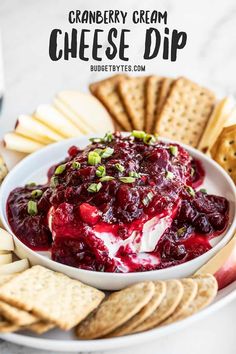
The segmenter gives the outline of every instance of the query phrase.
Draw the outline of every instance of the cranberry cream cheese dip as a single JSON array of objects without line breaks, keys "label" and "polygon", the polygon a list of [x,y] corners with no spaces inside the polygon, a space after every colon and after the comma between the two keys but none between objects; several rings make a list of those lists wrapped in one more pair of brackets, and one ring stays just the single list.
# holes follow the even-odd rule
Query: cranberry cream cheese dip
[{"label": "cranberry cream cheese dip", "polygon": [[7,207],[8,221],[14,233],[24,244],[35,250],[50,250],[52,259],[58,262],[82,269],[104,272],[117,272],[121,273],[145,271],[165,268],[186,262],[203,254],[212,248],[210,240],[224,232],[229,222],[229,204],[226,198],[209,194],[200,187],[204,180],[205,172],[200,162],[192,157],[183,147],[175,143],[163,142],[153,135],[140,131],[134,131],[129,135],[124,136],[120,133],[107,133],[104,138],[91,138],[91,144],[83,149],[74,146],[70,147],[67,158],[60,163],[52,166],[48,172],[48,182],[44,185],[37,185],[33,183],[13,189],[8,198]]}]

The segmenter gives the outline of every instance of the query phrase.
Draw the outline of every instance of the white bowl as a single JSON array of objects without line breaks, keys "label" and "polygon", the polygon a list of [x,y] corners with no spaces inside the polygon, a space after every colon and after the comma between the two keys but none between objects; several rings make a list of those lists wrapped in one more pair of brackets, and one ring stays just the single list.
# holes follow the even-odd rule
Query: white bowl
[{"label": "white bowl", "polygon": [[[208,192],[226,197],[229,201],[230,205],[230,222],[228,227],[224,234],[214,239],[213,248],[204,254],[190,261],[180,265],[160,270],[124,274],[120,273],[108,273],[91,271],[79,269],[58,263],[50,259],[50,252],[37,252],[32,250],[22,243],[13,233],[8,222],[6,214],[6,203],[10,192],[15,188],[31,181],[39,183],[45,183],[48,169],[54,164],[63,160],[67,153],[68,148],[72,145],[77,145],[84,148],[89,142],[87,137],[81,137],[66,140],[50,145],[27,157],[18,164],[8,175],[1,186],[0,193],[0,216],[5,228],[13,235],[16,247],[16,254],[21,258],[28,258],[32,264],[40,264],[56,271],[63,272],[69,276],[101,289],[112,290],[116,290],[137,282],[145,280],[167,279],[184,277],[192,275],[198,269],[225,245],[233,235],[236,227],[236,192],[235,185],[227,174],[219,165],[202,153],[188,146],[181,144],[191,155],[201,161],[206,173],[206,177],[204,183],[201,187],[206,188]],[[161,140],[169,142],[166,138]]]}]

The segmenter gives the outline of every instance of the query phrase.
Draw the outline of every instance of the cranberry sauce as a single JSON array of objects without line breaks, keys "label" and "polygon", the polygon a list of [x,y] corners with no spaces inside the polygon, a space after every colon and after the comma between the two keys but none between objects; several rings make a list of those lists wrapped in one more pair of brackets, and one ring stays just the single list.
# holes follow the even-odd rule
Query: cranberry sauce
[{"label": "cranberry sauce", "polygon": [[[228,202],[225,198],[207,194],[206,191],[196,191],[195,188],[202,184],[204,177],[204,172],[200,162],[195,160],[179,145],[160,142],[154,136],[135,131],[128,137],[123,137],[118,133],[105,135],[104,139],[93,139],[92,144],[81,150],[74,146],[69,149],[67,158],[59,165],[51,167],[48,174],[49,182],[43,186],[29,185],[17,188],[10,193],[7,204],[8,220],[14,232],[21,241],[33,249],[51,249],[53,259],[59,262],[83,269],[112,272],[141,271],[162,268],[185,262],[202,254],[211,248],[209,240],[223,232],[228,225]],[[146,257],[138,257],[139,247],[137,237],[133,243],[128,242],[136,233],[142,235],[145,224],[155,219],[157,223],[165,220],[165,226],[156,244]],[[115,244],[121,245],[113,251]]]}]

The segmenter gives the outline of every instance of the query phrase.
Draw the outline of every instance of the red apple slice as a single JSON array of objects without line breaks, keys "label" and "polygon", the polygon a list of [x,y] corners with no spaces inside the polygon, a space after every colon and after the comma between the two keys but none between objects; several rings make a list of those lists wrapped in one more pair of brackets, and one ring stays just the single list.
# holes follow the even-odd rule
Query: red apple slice
[{"label": "red apple slice", "polygon": [[39,106],[33,114],[34,117],[42,123],[59,134],[66,138],[81,136],[82,134],[81,132],[76,125],[71,122],[54,107],[51,105],[44,104]]},{"label": "red apple slice", "polygon": [[15,132],[20,134],[26,137],[39,142],[46,145],[63,139],[63,135],[60,135],[32,117],[27,115],[20,115],[18,118],[15,129]]},{"label": "red apple slice", "polygon": [[5,134],[4,139],[5,147],[8,149],[20,152],[29,153],[27,154],[32,153],[40,149],[45,146],[45,145],[27,138],[19,134],[12,132],[10,133]]},{"label": "red apple slice", "polygon": [[73,122],[76,124],[83,123],[83,125],[87,126],[90,132],[101,133],[105,133],[109,131],[114,131],[114,128],[111,117],[105,108],[97,98],[90,94],[82,93],[78,91],[73,90],[69,91],[63,91],[58,94],[55,101],[55,105],[59,100],[73,115]]},{"label": "red apple slice", "polygon": [[17,273],[23,272],[25,270],[29,268],[29,263],[27,259],[23,259],[9,264],[0,265],[0,275],[12,274]]},{"label": "red apple slice", "polygon": [[219,290],[225,287],[231,283],[236,280],[236,234],[224,248],[223,248],[214,256],[203,266],[195,274],[204,274],[208,273],[213,274],[216,278],[218,282]]},{"label": "red apple slice", "polygon": [[0,251],[13,251],[14,249],[14,244],[13,239],[11,235],[11,234],[4,230],[5,229],[0,228]]}]

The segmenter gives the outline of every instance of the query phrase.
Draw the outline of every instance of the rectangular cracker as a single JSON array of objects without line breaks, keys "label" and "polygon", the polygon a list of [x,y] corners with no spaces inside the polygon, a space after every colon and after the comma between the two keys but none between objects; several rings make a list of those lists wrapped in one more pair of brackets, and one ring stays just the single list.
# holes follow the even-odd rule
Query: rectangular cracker
[{"label": "rectangular cracker", "polygon": [[51,323],[41,321],[41,322],[36,323],[26,327],[25,329],[29,330],[37,334],[42,334],[47,332],[55,327],[55,325]]},{"label": "rectangular cracker", "polygon": [[236,185],[236,125],[231,125],[233,126],[226,127],[224,128],[219,136],[216,141],[211,150],[212,158],[224,168],[226,172],[230,175]]},{"label": "rectangular cracker", "polygon": [[15,325],[9,322],[2,318],[0,318],[0,333],[9,333],[17,331],[19,329],[18,326]]},{"label": "rectangular cracker", "polygon": [[181,77],[174,82],[171,87],[168,96],[160,113],[160,115],[157,121],[156,128],[157,133],[164,137],[182,142],[192,146],[197,147],[215,104],[215,97],[214,93],[185,78]]},{"label": "rectangular cracker", "polygon": [[144,77],[134,77],[127,80],[120,81],[118,85],[118,89],[123,102],[128,113],[131,119],[133,127],[138,130],[143,130],[145,127],[146,103],[146,89],[147,77],[143,76]]},{"label": "rectangular cracker", "polygon": [[[18,326],[26,326],[39,321],[39,319],[31,314],[23,310],[21,310],[2,301],[0,301],[0,315],[2,316],[8,321]],[[16,276],[15,274],[11,274],[7,275],[4,275],[0,276],[0,287],[7,283],[8,282]]]},{"label": "rectangular cracker", "polygon": [[151,76],[147,78],[146,91],[146,108],[145,127],[145,131],[151,134],[154,126],[155,117],[156,117],[159,104],[161,85],[162,87],[163,78],[159,76]]},{"label": "rectangular cracker", "polygon": [[64,274],[58,273],[37,265],[25,271],[18,275],[1,287],[0,299],[6,302],[23,310],[32,312],[36,316],[45,321],[51,322],[55,324],[60,328],[64,330],[69,330],[80,322],[101,303],[104,297],[104,293],[98,290],[84,284],[76,280],[71,279]]},{"label": "rectangular cracker", "polygon": [[129,131],[132,130],[132,126],[130,118],[118,93],[117,88],[119,83],[127,80],[127,75],[114,75],[114,76],[104,80],[94,83],[89,86],[90,90],[104,105],[113,118],[123,130]]}]

